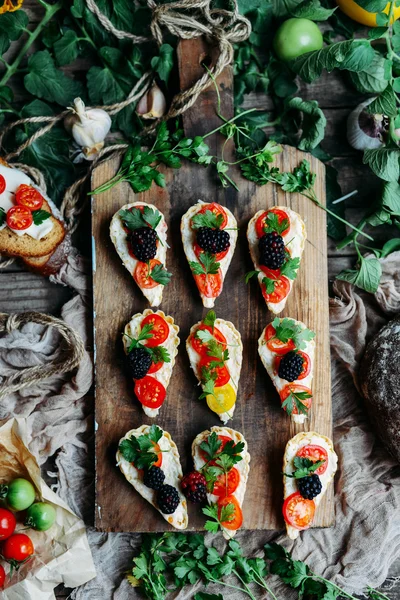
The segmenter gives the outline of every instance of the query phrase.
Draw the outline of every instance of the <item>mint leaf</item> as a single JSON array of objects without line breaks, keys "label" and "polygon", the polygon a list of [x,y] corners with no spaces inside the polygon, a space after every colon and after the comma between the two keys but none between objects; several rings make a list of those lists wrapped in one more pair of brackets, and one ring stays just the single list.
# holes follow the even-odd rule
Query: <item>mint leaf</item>
[{"label": "mint leaf", "polygon": [[46,220],[51,217],[51,213],[47,211],[40,209],[32,211],[33,222],[35,225],[39,225],[43,223]]}]

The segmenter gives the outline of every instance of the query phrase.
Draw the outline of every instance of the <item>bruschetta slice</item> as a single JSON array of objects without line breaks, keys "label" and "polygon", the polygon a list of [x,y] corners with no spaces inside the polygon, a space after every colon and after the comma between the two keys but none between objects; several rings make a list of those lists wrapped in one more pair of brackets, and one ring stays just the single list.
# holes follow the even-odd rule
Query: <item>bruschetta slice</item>
[{"label": "bruschetta slice", "polygon": [[248,225],[247,235],[251,257],[254,265],[254,271],[249,272],[246,276],[246,283],[252,276],[257,276],[268,309],[275,314],[279,314],[284,309],[299,267],[306,240],[306,230],[304,222],[298,214],[287,207],[276,206],[267,210],[259,211],[253,216]]},{"label": "bruschetta slice", "polygon": [[143,313],[134,314],[124,330],[123,341],[128,370],[134,381],[134,391],[146,415],[152,418],[156,417],[166,397],[166,392],[172,373],[180,341],[178,336],[180,328],[174,323],[174,319],[159,310],[155,312],[147,308]]},{"label": "bruschetta slice", "polygon": [[296,539],[301,531],[309,528],[312,524],[315,512],[336,472],[338,459],[331,440],[327,437],[314,432],[303,432],[298,434],[287,443],[284,455],[283,466],[284,499],[283,512],[288,536],[292,539]]},{"label": "bruschetta slice", "polygon": [[184,214],[181,221],[181,232],[184,250],[201,297],[204,306],[210,308],[214,306],[216,298],[221,294],[225,277],[233,256],[237,240],[237,222],[232,212],[216,203],[206,203],[200,200]]},{"label": "bruschetta slice", "polygon": [[116,457],[118,466],[125,477],[138,493],[157,509],[168,523],[178,529],[186,529],[188,524],[187,502],[181,490],[182,470],[178,450],[169,433],[154,425],[143,425],[138,428],[130,430],[120,441]]},{"label": "bruschetta slice", "polygon": [[167,226],[164,216],[154,205],[141,202],[137,202],[125,205],[113,216],[110,226],[110,236],[118,254],[124,265],[131,274],[144,295],[152,306],[159,306],[162,300],[164,286],[170,282],[171,274],[165,269],[167,248]]},{"label": "bruschetta slice", "polygon": [[216,318],[215,311],[209,311],[205,318],[192,327],[186,342],[186,346],[191,366],[203,390],[200,399],[205,398],[208,406],[213,412],[217,413],[222,422],[225,423],[234,416],[239,381],[242,364],[243,348],[240,334],[231,322]]},{"label": "bruschetta slice", "polygon": [[209,430],[204,431],[195,438],[192,445],[192,453],[195,472],[202,474],[206,481],[208,507],[202,510],[211,519],[206,522],[205,528],[215,533],[220,527],[226,540],[232,538],[243,523],[242,509],[250,467],[250,456],[245,438],[241,433],[230,428],[214,426]]},{"label": "bruschetta slice", "polygon": [[312,400],[312,392],[311,388],[314,369],[315,339],[315,333],[306,327],[305,323],[289,318],[283,318],[276,317],[263,331],[259,339],[258,346],[259,356],[273,383],[280,396],[282,407],[292,418],[296,423],[303,423],[308,416]]}]

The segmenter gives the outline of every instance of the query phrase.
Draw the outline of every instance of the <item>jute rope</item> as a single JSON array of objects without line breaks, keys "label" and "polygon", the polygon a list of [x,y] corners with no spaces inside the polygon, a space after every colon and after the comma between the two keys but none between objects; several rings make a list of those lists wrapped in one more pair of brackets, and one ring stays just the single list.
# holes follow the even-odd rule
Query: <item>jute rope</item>
[{"label": "jute rope", "polygon": [[19,314],[12,314],[0,313],[0,333],[10,333],[24,325],[33,322],[41,325],[54,327],[62,337],[66,344],[66,352],[63,357],[46,365],[38,365],[20,370],[4,378],[0,386],[0,399],[16,391],[23,389],[57,374],[67,373],[77,367],[83,357],[85,350],[83,341],[79,334],[62,320],[52,316],[33,312],[27,312]]}]

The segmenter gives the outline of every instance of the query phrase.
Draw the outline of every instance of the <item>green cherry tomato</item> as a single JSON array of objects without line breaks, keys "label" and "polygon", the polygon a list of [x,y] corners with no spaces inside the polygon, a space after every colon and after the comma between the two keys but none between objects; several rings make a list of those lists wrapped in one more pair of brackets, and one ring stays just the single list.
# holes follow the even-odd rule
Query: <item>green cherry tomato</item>
[{"label": "green cherry tomato", "polygon": [[294,59],[308,52],[321,49],[323,46],[323,39],[322,34],[318,27],[313,21],[302,18],[290,18],[283,23],[279,28],[275,36],[273,44],[275,52],[279,59],[286,61]]},{"label": "green cherry tomato", "polygon": [[36,494],[34,486],[28,481],[21,478],[17,478],[7,485],[0,486],[0,496],[5,498],[8,508],[14,511],[22,511],[27,509],[34,502]]},{"label": "green cherry tomato", "polygon": [[56,516],[56,511],[52,505],[44,502],[38,502],[31,505],[28,510],[26,516],[25,525],[29,526],[38,531],[47,531],[54,524]]}]

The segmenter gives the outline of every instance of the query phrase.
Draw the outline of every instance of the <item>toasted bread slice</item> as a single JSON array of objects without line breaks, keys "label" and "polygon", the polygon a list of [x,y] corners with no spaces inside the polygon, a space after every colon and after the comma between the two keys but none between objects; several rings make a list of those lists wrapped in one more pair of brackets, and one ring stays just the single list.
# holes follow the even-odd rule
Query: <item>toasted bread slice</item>
[{"label": "toasted bread slice", "polygon": [[62,242],[56,248],[53,253],[40,257],[25,257],[22,259],[24,263],[31,271],[42,275],[47,276],[57,273],[66,261],[71,249],[71,238],[69,234],[67,234]]},{"label": "toasted bread slice", "polygon": [[[243,435],[238,431],[225,427],[214,426],[209,430],[204,431],[197,435],[192,445],[192,454],[195,470],[199,472],[206,463],[204,456],[201,451],[200,446],[203,442],[207,441],[210,435],[214,433],[218,436],[223,436],[232,439],[235,444],[242,442],[244,447],[241,453],[242,459],[233,466],[238,472],[240,477],[238,486],[232,495],[242,508],[244,499],[250,467],[250,455],[248,451],[247,443]],[[237,530],[222,527],[223,535],[226,539],[230,539],[235,536]],[[219,498],[211,493],[207,493],[207,500],[210,505],[217,503]]]},{"label": "toasted bread slice", "polygon": [[[322,465],[321,470],[325,470],[321,474],[317,472],[322,485],[322,492],[312,500],[306,500],[304,506],[305,509],[307,504],[313,502],[316,509],[321,501],[329,485],[332,481],[336,472],[338,459],[334,449],[332,441],[327,437],[315,432],[301,432],[292,438],[286,445],[283,462],[283,473],[293,474],[296,469],[293,462],[295,457],[303,447],[308,446],[318,446],[324,450],[328,460]],[[284,490],[284,501],[294,494],[298,494],[298,479],[283,476]],[[297,528],[288,522],[285,517],[286,528],[289,538],[295,539],[299,536],[300,530],[308,528],[312,525],[312,521],[305,527]],[[306,509],[300,513],[302,514],[306,513]],[[306,451],[303,457],[307,457]]]},{"label": "toasted bread slice", "polygon": [[[260,286],[269,311],[275,314],[279,314],[284,309],[289,295],[293,286],[293,272],[285,277],[283,273],[277,280],[276,270],[272,271],[260,265],[259,258],[259,247],[258,249],[259,238],[256,225],[258,220],[266,211],[262,211],[258,211],[249,222],[248,226],[247,235],[249,246],[251,256]],[[305,245],[306,235],[306,230],[305,225],[299,214],[287,207],[281,206],[274,206],[267,210],[268,214],[274,211],[278,211],[286,213],[290,228],[281,234],[286,247],[288,254],[286,261],[296,259],[300,262]],[[267,294],[264,281],[266,277],[273,286],[276,279],[275,289],[275,293],[270,292]],[[278,270],[284,272],[285,264]],[[281,297],[280,290],[282,290],[282,294],[286,293],[285,297]],[[285,285],[280,282],[283,281]]]},{"label": "toasted bread slice", "polygon": [[117,465],[128,481],[136,490],[140,495],[156,508],[167,522],[174,527],[178,529],[186,529],[188,524],[187,502],[181,490],[181,482],[183,474],[178,450],[169,433],[158,427],[162,436],[157,442],[162,455],[162,459],[161,468],[165,476],[164,484],[172,485],[177,491],[179,496],[179,504],[175,511],[171,514],[162,513],[157,503],[157,491],[145,486],[143,482],[143,470],[135,467],[133,463],[125,459],[120,446],[123,441],[149,434],[150,429],[150,425],[143,425],[138,428],[130,430],[119,442],[119,448],[116,455]]}]

